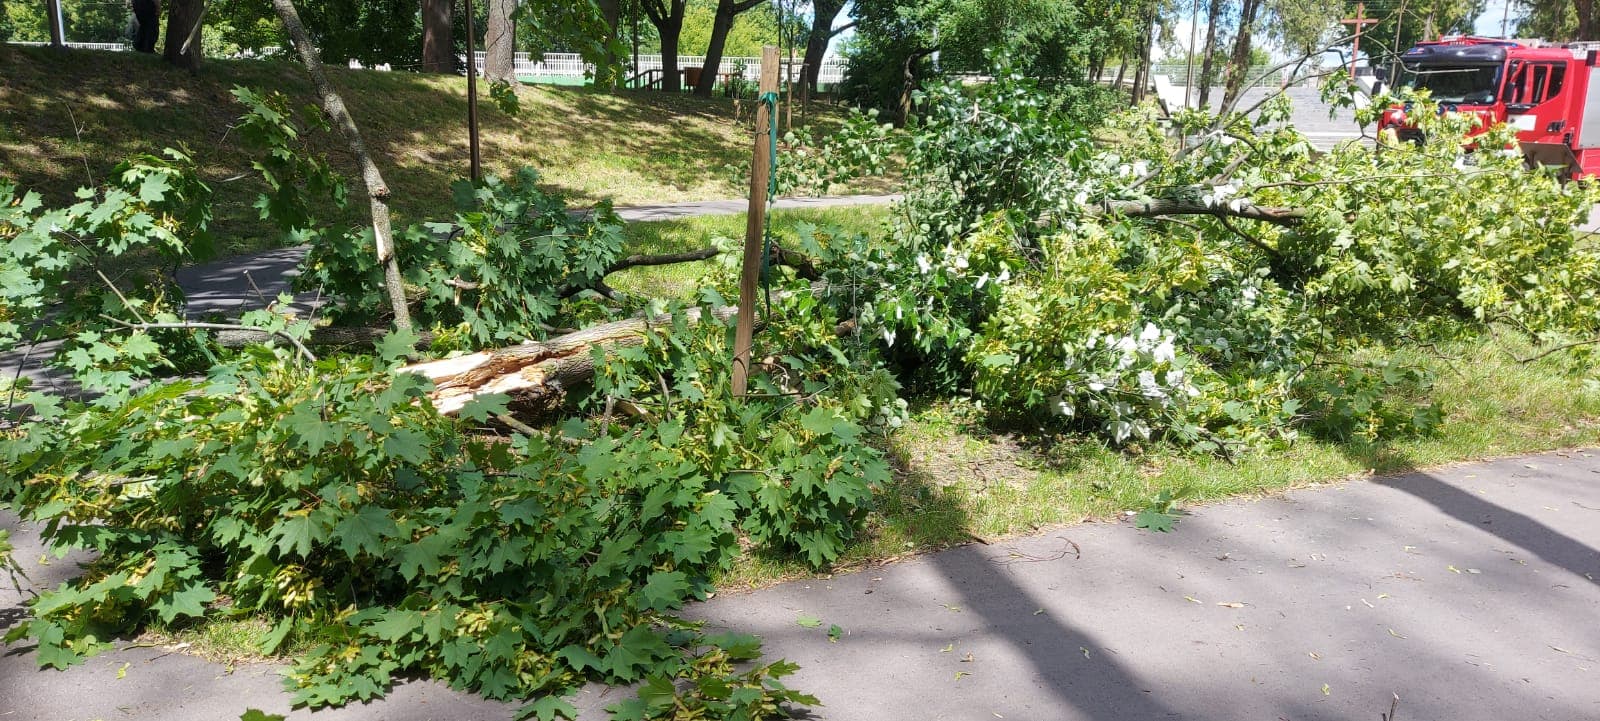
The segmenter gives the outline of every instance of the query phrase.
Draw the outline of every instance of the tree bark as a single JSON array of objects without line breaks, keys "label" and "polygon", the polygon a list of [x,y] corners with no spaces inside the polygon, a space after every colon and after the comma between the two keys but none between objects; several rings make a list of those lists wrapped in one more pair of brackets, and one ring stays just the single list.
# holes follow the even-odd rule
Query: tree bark
[{"label": "tree bark", "polygon": [[[180,67],[192,70],[199,68],[202,56],[201,32],[197,27],[201,21],[204,7],[204,0],[168,0],[168,12],[163,56],[166,61]],[[184,51],[185,42],[189,42],[188,50]],[[192,34],[193,40],[189,43]]]},{"label": "tree bark", "polygon": [[1239,25],[1230,58],[1226,85],[1224,89],[1223,107],[1230,106],[1244,90],[1250,70],[1250,62],[1253,26],[1260,7],[1260,0],[1243,0]]},{"label": "tree bark", "polygon": [[682,88],[682,79],[678,64],[678,50],[681,31],[686,9],[687,0],[641,0],[646,16],[657,30],[661,41],[662,67],[663,78],[662,83],[663,90],[670,92],[679,92]]},{"label": "tree bark", "polygon": [[365,190],[369,200],[377,259],[384,268],[386,289],[389,295],[396,328],[409,329],[411,324],[403,283],[395,254],[387,201],[390,193],[377,167],[368,153],[358,127],[343,101],[328,79],[316,48],[312,43],[291,0],[272,0],[273,6],[314,82],[324,110],[339,128],[360,167]]},{"label": "tree bark", "polygon": [[453,16],[454,0],[421,0],[421,11],[423,31],[422,65],[421,71],[432,73],[454,73],[456,69],[455,64],[453,36]]},{"label": "tree bark", "polygon": [[809,95],[816,95],[819,91],[820,67],[825,56],[827,48],[833,37],[839,32],[832,27],[844,4],[843,0],[814,0],[812,22],[805,53],[804,82]]},{"label": "tree bark", "polygon": [[596,79],[597,83],[609,88],[616,88],[619,79],[613,70],[621,64],[621,59],[615,54],[614,49],[621,32],[622,10],[621,0],[596,0],[608,33],[604,39],[606,50],[605,62],[606,68],[600,69]]},{"label": "tree bark", "polygon": [[1220,19],[1223,0],[1211,0],[1208,11],[1206,38],[1204,46],[1198,101],[1197,107],[1203,108],[1207,106],[1211,87],[1214,83],[1214,56],[1217,37],[1216,26]]},{"label": "tree bark", "polygon": [[702,70],[694,91],[697,96],[710,98],[717,78],[727,38],[738,15],[760,5],[765,0],[719,0],[713,22],[712,30]]},{"label": "tree bark", "polygon": [[488,16],[485,41],[485,76],[489,81],[514,85],[517,81],[515,71],[515,30],[513,16],[517,4],[516,0],[488,0],[487,6]]},{"label": "tree bark", "polygon": [[1592,41],[1596,39],[1596,26],[1594,14],[1594,0],[1574,0],[1574,7],[1577,17],[1576,36],[1573,40],[1582,41]]}]

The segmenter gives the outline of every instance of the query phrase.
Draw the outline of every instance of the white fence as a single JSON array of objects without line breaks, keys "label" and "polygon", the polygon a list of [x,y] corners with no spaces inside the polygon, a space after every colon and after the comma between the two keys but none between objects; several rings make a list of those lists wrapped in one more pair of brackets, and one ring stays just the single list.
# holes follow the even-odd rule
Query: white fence
[{"label": "white fence", "polygon": [[[93,43],[67,42],[63,44],[68,48],[79,49],[117,51],[125,51],[130,49],[129,45],[122,43]],[[23,46],[30,46],[43,47],[50,46],[50,42],[24,41],[7,41],[7,44]]]},{"label": "white fence", "polygon": [[[580,55],[569,53],[546,53],[541,61],[535,63],[527,53],[515,53],[514,72],[520,77],[556,77],[581,78],[594,71],[593,65],[585,63]],[[719,65],[719,76],[741,72],[750,81],[760,80],[760,58],[723,56]],[[825,84],[839,83],[843,78],[846,62],[840,57],[824,57],[820,69],[819,82]],[[662,56],[658,54],[640,54],[637,66],[631,73],[662,69]],[[705,66],[705,56],[678,55],[678,69]],[[482,71],[485,53],[479,51],[475,57],[475,67]],[[797,58],[794,73],[798,76],[801,61]]]}]

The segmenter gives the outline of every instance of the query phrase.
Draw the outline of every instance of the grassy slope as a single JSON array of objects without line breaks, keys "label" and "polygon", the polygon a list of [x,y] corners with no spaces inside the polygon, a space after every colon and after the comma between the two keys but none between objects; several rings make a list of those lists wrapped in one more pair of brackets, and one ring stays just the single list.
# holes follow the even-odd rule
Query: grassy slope
[{"label": "grassy slope", "polygon": [[[300,65],[279,61],[209,61],[197,76],[174,69],[154,57],[130,53],[75,51],[60,56],[43,48],[0,48],[0,174],[57,202],[69,201],[73,189],[99,179],[121,158],[183,144],[193,152],[217,195],[217,227],[223,249],[235,252],[272,246],[276,238],[250,206],[261,186],[250,170],[250,157],[228,130],[243,110],[227,92],[235,85],[281,90],[302,106],[313,102],[309,80]],[[746,190],[726,167],[748,164],[749,130],[734,121],[733,101],[646,92],[601,93],[581,88],[526,87],[520,92],[522,112],[508,117],[483,96],[479,105],[485,173],[505,173],[526,164],[540,168],[548,186],[584,205],[607,198],[620,205],[664,203],[739,196]],[[393,191],[393,206],[401,223],[436,218],[450,209],[449,183],[468,172],[464,77],[330,69]],[[340,139],[323,136],[317,143],[355,181],[354,166]],[[358,222],[365,205],[357,201],[344,217]],[[838,118],[823,112],[821,123]]]}]

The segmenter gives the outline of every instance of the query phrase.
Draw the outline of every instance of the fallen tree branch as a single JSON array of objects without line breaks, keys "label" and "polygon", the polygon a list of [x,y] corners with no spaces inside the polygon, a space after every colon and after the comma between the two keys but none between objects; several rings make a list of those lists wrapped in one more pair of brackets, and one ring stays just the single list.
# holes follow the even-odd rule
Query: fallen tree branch
[{"label": "fallen tree branch", "polygon": [[[491,394],[506,394],[519,404],[549,405],[555,402],[568,388],[588,382],[595,374],[595,358],[591,351],[596,347],[613,348],[641,345],[650,329],[671,325],[673,316],[664,314],[648,318],[631,318],[593,326],[557,338],[401,367],[397,372],[415,373],[431,379],[436,387],[428,396],[440,413],[452,416],[475,397]],[[723,320],[733,317],[737,309],[730,306],[711,311],[714,316]],[[700,309],[690,309],[686,312],[691,321],[699,320]]]},{"label": "fallen tree branch", "polygon": [[[1221,202],[1211,205],[1196,201],[1160,198],[1145,200],[1106,201],[1084,207],[1084,214],[1093,217],[1120,215],[1131,217],[1153,218],[1170,215],[1206,215],[1256,220],[1287,227],[1296,225],[1308,214],[1305,209],[1288,207],[1260,206],[1245,200],[1236,204]],[[1051,218],[1047,217],[1042,220],[1047,223]]]},{"label": "fallen tree branch", "polygon": [[234,324],[198,322],[156,323],[147,322],[133,323],[102,314],[101,318],[119,326],[133,330],[146,330],[165,329],[231,331],[236,332],[245,331],[258,334],[258,343],[270,337],[276,337],[286,340],[309,362],[314,363],[317,359],[301,341],[289,333],[281,331],[270,331]]},{"label": "fallen tree branch", "polygon": [[[372,346],[393,331],[388,328],[360,327],[319,327],[313,328],[304,343],[309,346]],[[217,344],[225,348],[236,348],[264,342],[275,335],[271,332],[245,326],[233,326],[227,329],[219,329],[215,337]],[[433,334],[427,330],[418,334],[416,347],[425,348],[433,342]]]}]

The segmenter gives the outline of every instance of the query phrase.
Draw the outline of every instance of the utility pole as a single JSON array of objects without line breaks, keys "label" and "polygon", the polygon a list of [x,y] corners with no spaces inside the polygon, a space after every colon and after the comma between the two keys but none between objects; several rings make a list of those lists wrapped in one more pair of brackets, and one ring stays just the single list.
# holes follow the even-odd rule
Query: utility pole
[{"label": "utility pole", "polygon": [[1510,0],[1504,0],[1502,22],[1502,38],[1509,38],[1508,27]]},{"label": "utility pole", "polygon": [[51,47],[58,49],[65,49],[64,23],[60,0],[48,0],[47,7]]},{"label": "utility pole", "polygon": [[1354,78],[1356,73],[1356,66],[1359,56],[1359,48],[1361,36],[1366,26],[1376,24],[1378,20],[1366,17],[1364,13],[1364,2],[1359,2],[1357,8],[1356,17],[1352,18],[1340,19],[1340,25],[1354,25],[1354,37],[1351,60],[1349,69],[1351,77]]},{"label": "utility pole", "polygon": [[478,71],[475,41],[474,12],[472,0],[465,0],[465,10],[466,42],[468,73],[467,84],[470,166],[470,178],[475,183],[481,179],[481,163],[479,129],[477,115],[477,79]]},{"label": "utility pole", "polygon": [[1184,108],[1191,108],[1191,95],[1194,88],[1194,50],[1196,42],[1196,34],[1198,22],[1198,11],[1201,0],[1193,0],[1191,12],[1191,30],[1188,48],[1187,59]]}]

